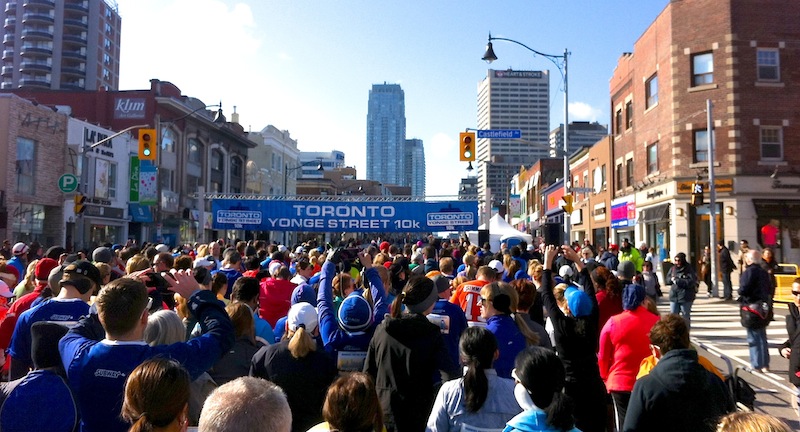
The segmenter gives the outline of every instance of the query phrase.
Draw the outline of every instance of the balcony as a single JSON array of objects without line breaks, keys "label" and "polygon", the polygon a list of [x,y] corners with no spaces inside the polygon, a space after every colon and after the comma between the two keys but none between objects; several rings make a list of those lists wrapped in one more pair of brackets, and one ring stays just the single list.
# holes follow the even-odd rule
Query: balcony
[{"label": "balcony", "polygon": [[38,72],[41,73],[41,72],[50,73],[52,70],[52,66],[48,64],[30,61],[22,61],[20,64],[20,72],[25,73],[34,74]]},{"label": "balcony", "polygon": [[11,1],[6,4],[5,11],[7,13],[15,13],[17,6],[18,3],[15,1]]},{"label": "balcony", "polygon": [[81,64],[82,65],[70,65],[68,66],[62,65],[61,70],[61,75],[68,76],[80,78],[85,78],[86,71],[85,69],[85,65]]},{"label": "balcony", "polygon": [[32,12],[23,14],[23,24],[54,24],[54,18],[48,14],[43,12]]},{"label": "balcony", "polygon": [[62,82],[60,85],[60,89],[65,90],[86,90],[84,87],[83,83],[76,81],[65,81],[67,82]]},{"label": "balcony", "polygon": [[3,40],[3,44],[6,45],[13,45],[15,41],[15,36],[12,34],[5,34]]},{"label": "balcony", "polygon": [[26,87],[50,88],[50,81],[43,77],[38,78],[34,78],[22,79],[19,81],[19,85],[21,88]]},{"label": "balcony", "polygon": [[50,30],[34,29],[22,29],[22,40],[40,40],[53,41],[53,34]]},{"label": "balcony", "polygon": [[29,46],[23,45],[20,51],[20,55],[24,57],[29,56],[52,56],[52,48],[39,47]]},{"label": "balcony", "polygon": [[2,52],[2,59],[12,61],[14,57],[14,53],[15,53],[13,49],[7,49]]},{"label": "balcony", "polygon": [[62,51],[62,57],[65,58],[75,59],[82,60],[86,60],[86,54],[80,51]]},{"label": "balcony", "polygon": [[88,24],[85,22],[81,20],[75,19],[64,19],[64,26],[67,28],[76,28],[82,30],[88,30]]},{"label": "balcony", "polygon": [[5,90],[13,89],[14,87],[14,83],[12,82],[4,82],[0,85],[0,89]]},{"label": "balcony", "polygon": [[83,47],[87,46],[88,41],[86,35],[82,34],[65,34],[61,37],[63,41],[71,44],[75,44]]},{"label": "balcony", "polygon": [[23,5],[23,7],[42,6],[55,7],[55,0],[24,0]]},{"label": "balcony", "polygon": [[0,75],[4,77],[8,77],[12,76],[14,71],[14,67],[12,66],[3,66],[0,70]]},{"label": "balcony", "polygon": [[83,12],[87,13],[89,12],[89,8],[87,3],[83,1],[71,2],[67,1],[64,5],[65,10],[69,10]]},{"label": "balcony", "polygon": [[4,21],[4,28],[8,30],[14,28],[16,24],[16,17],[7,17]]}]

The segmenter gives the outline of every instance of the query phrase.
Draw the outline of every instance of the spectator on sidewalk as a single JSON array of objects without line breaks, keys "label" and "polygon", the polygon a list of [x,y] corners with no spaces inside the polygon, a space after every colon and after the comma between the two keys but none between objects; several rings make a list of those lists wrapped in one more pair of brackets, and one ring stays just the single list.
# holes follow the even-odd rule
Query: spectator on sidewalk
[{"label": "spectator on sidewalk", "polygon": [[687,261],[685,253],[682,252],[675,255],[672,267],[667,276],[667,285],[671,286],[669,295],[670,307],[670,313],[675,314],[680,314],[686,322],[688,328],[691,328],[691,309],[697,293],[698,285],[697,276],[694,270]]},{"label": "spectator on sidewalk", "polygon": [[[789,338],[782,345],[779,350],[780,355],[789,360],[788,377],[791,384],[800,389],[800,278],[796,278],[792,284],[792,294],[793,302],[788,304],[789,313],[786,317],[786,327]],[[800,395],[795,395],[794,407],[800,416]]]},{"label": "spectator on sidewalk", "polygon": [[[771,285],[769,274],[759,264],[761,256],[760,252],[752,250],[745,256],[746,269],[740,278],[739,295],[739,302],[744,306],[768,302],[771,311],[770,293]],[[770,320],[769,314],[765,319],[748,324],[746,328],[751,367],[764,372],[768,372],[770,360],[766,330]]]}]

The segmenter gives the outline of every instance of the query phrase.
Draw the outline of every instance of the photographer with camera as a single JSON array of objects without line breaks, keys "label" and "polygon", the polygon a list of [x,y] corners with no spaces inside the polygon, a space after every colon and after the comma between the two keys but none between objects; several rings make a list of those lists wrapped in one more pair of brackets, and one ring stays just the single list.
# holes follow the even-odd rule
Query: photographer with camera
[{"label": "photographer with camera", "polygon": [[681,252],[674,257],[673,266],[668,273],[667,284],[671,286],[669,295],[670,307],[670,313],[676,314],[680,314],[686,322],[688,329],[692,323],[690,318],[693,301],[695,300],[698,287],[698,282],[697,275],[686,259],[686,254]]}]

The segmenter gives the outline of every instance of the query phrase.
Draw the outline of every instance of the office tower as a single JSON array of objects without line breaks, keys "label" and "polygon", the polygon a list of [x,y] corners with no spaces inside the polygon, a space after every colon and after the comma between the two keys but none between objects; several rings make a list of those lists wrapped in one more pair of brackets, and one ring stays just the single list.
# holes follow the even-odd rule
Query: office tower
[{"label": "office tower", "polygon": [[373,84],[369,94],[367,128],[367,179],[377,181],[383,184],[406,185],[408,181],[405,177],[405,137],[406,131],[405,122],[404,93],[399,84],[384,84]]},{"label": "office tower", "polygon": [[426,167],[423,141],[419,139],[408,139],[405,141],[406,145],[405,172],[406,186],[411,186],[411,196],[425,196]]},{"label": "office tower", "polygon": [[477,164],[478,194],[485,199],[486,189],[501,199],[507,195],[511,178],[523,166],[531,165],[549,153],[548,138],[550,116],[549,71],[535,71],[495,70],[489,69],[486,77],[478,85],[478,129],[521,129],[521,139],[478,139],[477,148]]},{"label": "office tower", "polygon": [[119,84],[120,38],[121,20],[116,6],[110,2],[96,0],[39,0],[33,1],[1,0],[4,19],[2,62],[2,89],[25,88],[78,90],[117,89]]},{"label": "office tower", "polygon": [[[587,121],[578,121],[574,122],[570,122],[568,130],[569,136],[568,147],[569,145],[568,153],[571,154],[578,149],[582,147],[590,147],[608,135],[608,126],[595,122],[591,123]],[[558,127],[552,130],[549,135],[550,156],[554,157],[561,156],[564,144],[563,137],[563,122]]]}]

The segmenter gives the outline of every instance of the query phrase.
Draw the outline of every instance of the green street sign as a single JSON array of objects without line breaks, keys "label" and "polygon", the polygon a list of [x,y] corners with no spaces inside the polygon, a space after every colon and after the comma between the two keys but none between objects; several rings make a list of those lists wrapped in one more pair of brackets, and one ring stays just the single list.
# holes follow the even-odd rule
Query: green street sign
[{"label": "green street sign", "polygon": [[58,183],[59,190],[63,193],[69,193],[73,192],[77,190],[79,184],[78,179],[75,175],[71,174],[64,174],[59,178]]}]

